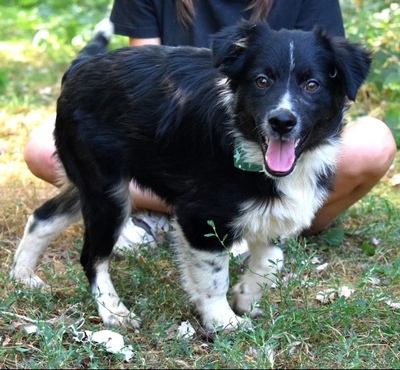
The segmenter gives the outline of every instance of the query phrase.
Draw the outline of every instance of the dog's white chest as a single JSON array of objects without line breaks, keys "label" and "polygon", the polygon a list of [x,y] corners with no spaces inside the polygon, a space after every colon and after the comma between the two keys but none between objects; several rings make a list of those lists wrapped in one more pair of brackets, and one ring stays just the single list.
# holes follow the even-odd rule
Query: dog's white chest
[{"label": "dog's white chest", "polygon": [[267,204],[262,206],[249,202],[243,206],[243,215],[240,217],[239,222],[244,231],[244,236],[246,239],[251,238],[261,239],[267,241],[282,236],[291,236],[296,234],[309,227],[314,217],[316,211],[321,203],[323,194],[317,194],[311,191],[310,194],[305,193],[300,190],[293,190],[288,194],[279,199],[274,199]]},{"label": "dog's white chest", "polygon": [[267,242],[281,236],[291,236],[296,235],[310,226],[318,209],[321,207],[328,194],[326,187],[319,185],[319,174],[331,168],[334,162],[333,147],[329,145],[305,156],[304,161],[300,162],[292,174],[284,178],[277,180],[278,188],[281,196],[270,200],[261,205],[255,201],[248,201],[242,204],[242,214],[235,223],[243,230],[243,237],[248,240],[253,238]]}]

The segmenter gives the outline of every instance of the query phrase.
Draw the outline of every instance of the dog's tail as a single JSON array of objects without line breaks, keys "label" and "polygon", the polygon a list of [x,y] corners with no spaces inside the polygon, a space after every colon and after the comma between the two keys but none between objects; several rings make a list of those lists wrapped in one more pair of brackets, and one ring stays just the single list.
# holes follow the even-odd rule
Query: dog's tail
[{"label": "dog's tail", "polygon": [[111,38],[114,33],[114,25],[110,20],[106,18],[99,22],[94,29],[95,35],[93,39],[79,52],[76,58],[72,63],[70,67],[65,73],[62,79],[62,84],[83,64],[95,56],[99,54],[105,53],[108,49],[109,42]]}]

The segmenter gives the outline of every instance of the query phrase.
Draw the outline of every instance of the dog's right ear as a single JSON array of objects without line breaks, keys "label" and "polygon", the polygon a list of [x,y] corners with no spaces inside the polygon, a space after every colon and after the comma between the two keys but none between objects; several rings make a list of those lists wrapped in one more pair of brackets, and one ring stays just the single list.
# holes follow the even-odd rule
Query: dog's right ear
[{"label": "dog's right ear", "polygon": [[242,70],[244,67],[248,50],[249,40],[253,38],[255,34],[259,33],[259,28],[269,28],[265,25],[257,24],[247,21],[241,21],[236,25],[225,28],[213,36],[212,41],[211,48],[213,56],[213,66],[219,70],[230,79],[234,79]]}]

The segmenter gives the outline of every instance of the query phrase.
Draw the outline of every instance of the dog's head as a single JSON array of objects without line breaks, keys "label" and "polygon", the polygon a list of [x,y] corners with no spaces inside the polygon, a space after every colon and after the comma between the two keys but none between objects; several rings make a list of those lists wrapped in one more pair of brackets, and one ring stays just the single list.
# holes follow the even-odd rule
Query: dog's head
[{"label": "dog's head", "polygon": [[309,32],[281,30],[273,31],[264,23],[243,22],[238,25],[225,29],[214,37],[212,47],[214,65],[226,77],[235,96],[236,111],[238,125],[235,129],[238,136],[246,143],[257,143],[257,150],[262,152],[262,160],[267,172],[274,177],[286,176],[293,171],[297,160],[303,152],[313,149],[338,137],[342,126],[342,117],[347,99],[355,100],[359,88],[368,74],[371,62],[371,53],[359,44],[353,43],[342,37],[329,37],[321,28]]}]

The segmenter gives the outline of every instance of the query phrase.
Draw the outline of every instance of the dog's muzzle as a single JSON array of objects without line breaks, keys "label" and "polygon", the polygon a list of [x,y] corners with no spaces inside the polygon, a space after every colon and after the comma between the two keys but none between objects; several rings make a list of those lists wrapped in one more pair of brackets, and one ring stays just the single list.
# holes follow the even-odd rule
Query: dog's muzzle
[{"label": "dog's muzzle", "polygon": [[266,166],[266,170],[271,174],[275,176],[286,176],[293,170],[296,160],[296,147],[300,140],[298,139],[292,139],[290,134],[297,124],[297,118],[292,112],[286,109],[279,109],[270,113],[268,117],[268,122],[273,134],[271,137],[265,138],[266,148],[265,160]]}]

